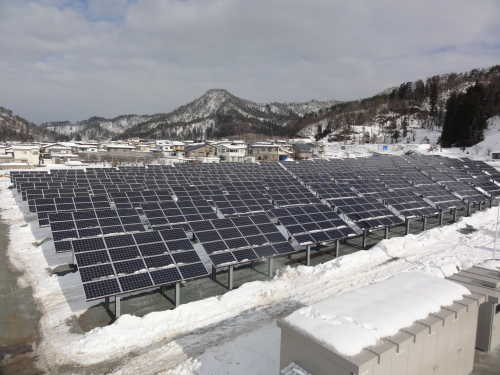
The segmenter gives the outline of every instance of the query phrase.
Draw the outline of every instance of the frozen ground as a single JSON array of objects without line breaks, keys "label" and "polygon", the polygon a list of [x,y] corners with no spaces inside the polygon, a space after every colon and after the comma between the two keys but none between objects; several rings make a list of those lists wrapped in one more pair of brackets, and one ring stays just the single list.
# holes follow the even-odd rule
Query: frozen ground
[{"label": "frozen ground", "polygon": [[[40,329],[42,338],[39,348],[39,364],[51,373],[180,374],[267,374],[276,373],[279,360],[279,331],[275,325],[276,319],[283,317],[302,307],[405,271],[418,270],[442,277],[491,258],[497,208],[477,213],[455,224],[429,230],[421,234],[384,240],[368,251],[362,251],[313,267],[300,266],[283,270],[273,280],[251,282],[223,295],[185,304],[174,310],[154,312],[141,317],[124,315],[110,326],[95,329],[85,334],[75,331],[71,322],[90,305],[85,304],[77,273],[51,277],[48,269],[60,264],[66,264],[69,260],[55,258],[51,242],[40,243],[47,235],[47,231],[38,229],[36,224],[26,225],[26,221],[34,218],[21,212],[8,185],[7,179],[0,179],[0,204],[9,223],[11,243],[8,252],[13,265],[25,272],[20,282],[32,285],[42,316]],[[466,235],[456,231],[468,224],[477,230]]]}]

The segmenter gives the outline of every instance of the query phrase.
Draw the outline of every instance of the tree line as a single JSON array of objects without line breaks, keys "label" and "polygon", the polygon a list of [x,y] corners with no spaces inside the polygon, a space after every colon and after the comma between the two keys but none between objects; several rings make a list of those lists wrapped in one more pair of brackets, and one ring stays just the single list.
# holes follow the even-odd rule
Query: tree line
[{"label": "tree line", "polygon": [[487,121],[490,117],[500,114],[500,77],[497,77],[488,83],[477,82],[462,93],[453,92],[446,103],[446,111],[440,143],[444,147],[469,147],[480,142],[484,139],[484,131],[487,127]]}]

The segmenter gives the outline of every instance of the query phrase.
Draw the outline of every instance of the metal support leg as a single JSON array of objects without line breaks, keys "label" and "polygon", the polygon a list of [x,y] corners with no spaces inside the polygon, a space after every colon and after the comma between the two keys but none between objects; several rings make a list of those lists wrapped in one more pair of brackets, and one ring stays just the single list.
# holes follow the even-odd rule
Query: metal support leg
[{"label": "metal support leg", "polygon": [[337,258],[339,256],[340,252],[340,240],[336,240],[335,249],[335,258]]},{"label": "metal support leg", "polygon": [[310,266],[311,254],[311,249],[310,245],[307,245],[306,250],[306,265],[309,266]]},{"label": "metal support leg", "polygon": [[384,237],[385,239],[389,239],[390,228],[388,227],[385,228]]},{"label": "metal support leg", "polygon": [[443,210],[441,209],[440,208],[439,215],[439,226],[443,226],[444,214]]},{"label": "metal support leg", "polygon": [[471,201],[467,202],[467,206],[466,215],[467,216],[469,217],[471,214],[471,202],[469,202]]},{"label": "metal support leg", "polygon": [[119,296],[115,296],[115,318],[118,319],[120,317],[121,313],[121,297]]},{"label": "metal support leg", "polygon": [[405,218],[405,235],[408,235],[410,232],[410,220],[409,218]]},{"label": "metal support leg", "polygon": [[180,304],[181,295],[180,294],[180,283],[176,283],[175,286],[175,307],[179,306]]},{"label": "metal support leg", "polygon": [[268,275],[269,279],[272,279],[274,275],[273,264],[273,259],[274,258],[270,257],[268,259],[268,265],[267,263],[268,269]]},{"label": "metal support leg", "polygon": [[454,208],[453,211],[453,222],[456,222],[457,220],[457,208]]},{"label": "metal support leg", "polygon": [[425,215],[422,219],[422,230],[424,231],[426,230],[427,218]]},{"label": "metal support leg", "polygon": [[211,273],[211,277],[213,281],[217,281],[216,274],[216,267],[212,266]]},{"label": "metal support leg", "polygon": [[232,265],[230,265],[228,269],[228,289],[231,290],[233,289],[233,278],[234,266]]},{"label": "metal support leg", "polygon": [[493,199],[489,199],[489,208],[492,208],[493,204]]},{"label": "metal support leg", "polygon": [[366,229],[364,230],[363,231],[362,244],[362,248],[365,249],[366,249],[367,240],[367,236],[368,232],[367,234],[368,231]]}]

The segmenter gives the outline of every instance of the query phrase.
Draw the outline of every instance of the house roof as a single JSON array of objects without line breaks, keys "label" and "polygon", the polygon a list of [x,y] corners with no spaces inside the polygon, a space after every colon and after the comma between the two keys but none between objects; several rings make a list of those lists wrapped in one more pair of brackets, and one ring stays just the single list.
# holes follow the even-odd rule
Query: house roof
[{"label": "house roof", "polygon": [[198,144],[191,144],[186,146],[184,150],[186,152],[188,152],[196,150],[206,146],[213,146],[208,144],[202,143]]},{"label": "house roof", "polygon": [[311,152],[313,151],[313,147],[312,144],[308,143],[297,143],[293,146],[300,152]]},{"label": "house roof", "polygon": [[246,144],[222,144],[219,146],[229,149],[245,149],[247,148]]},{"label": "house roof", "polygon": [[110,148],[125,149],[135,149],[135,146],[132,146],[124,144],[108,144],[103,146],[106,148]]},{"label": "house roof", "polygon": [[13,150],[39,150],[40,146],[36,146],[20,145],[14,145],[10,148]]}]

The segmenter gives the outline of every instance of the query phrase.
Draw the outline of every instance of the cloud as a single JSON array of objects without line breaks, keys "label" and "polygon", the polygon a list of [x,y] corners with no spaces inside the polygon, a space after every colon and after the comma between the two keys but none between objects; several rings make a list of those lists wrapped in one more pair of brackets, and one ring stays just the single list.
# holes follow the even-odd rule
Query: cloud
[{"label": "cloud", "polygon": [[126,113],[152,113],[168,111],[200,95],[209,88],[223,87],[245,98],[257,101],[328,99],[350,99],[372,94],[390,86],[438,73],[465,70],[497,63],[500,56],[500,22],[496,17],[500,12],[500,4],[496,1],[441,0],[413,2],[393,0],[353,0],[348,2],[339,0],[50,0],[0,0],[0,83],[0,105],[6,106],[34,121],[80,119],[95,115],[110,116]]}]

